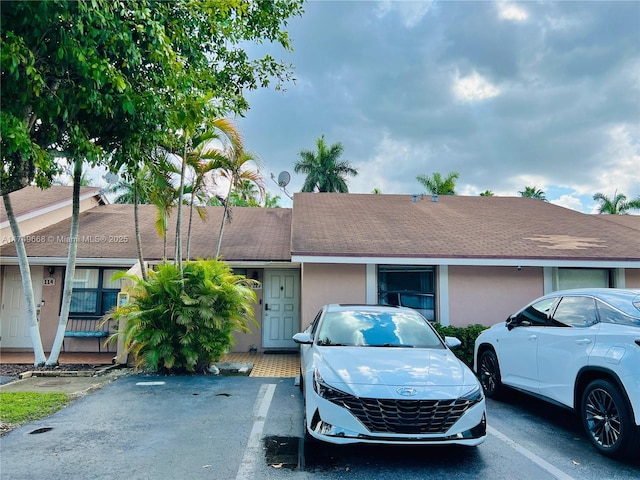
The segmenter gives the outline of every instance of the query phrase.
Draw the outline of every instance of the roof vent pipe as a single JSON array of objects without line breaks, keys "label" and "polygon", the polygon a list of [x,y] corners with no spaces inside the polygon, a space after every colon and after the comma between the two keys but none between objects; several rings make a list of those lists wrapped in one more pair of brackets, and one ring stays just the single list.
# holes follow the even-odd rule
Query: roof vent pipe
[{"label": "roof vent pipe", "polygon": [[433,194],[432,197],[432,202],[438,202],[438,194]]},{"label": "roof vent pipe", "polygon": [[412,202],[415,202],[413,203],[417,202],[418,198],[418,195],[417,194],[413,194],[412,197]]}]

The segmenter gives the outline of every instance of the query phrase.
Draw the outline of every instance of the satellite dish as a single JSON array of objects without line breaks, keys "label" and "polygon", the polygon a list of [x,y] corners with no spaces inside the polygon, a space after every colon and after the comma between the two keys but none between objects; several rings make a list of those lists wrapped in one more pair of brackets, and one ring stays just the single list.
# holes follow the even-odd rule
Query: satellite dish
[{"label": "satellite dish", "polygon": [[115,174],[111,172],[107,172],[103,177],[106,182],[110,185],[116,184],[119,178],[118,175]]},{"label": "satellite dish", "polygon": [[283,171],[279,174],[278,179],[278,185],[282,188],[286,187],[289,183],[291,178],[289,173],[287,171]]}]

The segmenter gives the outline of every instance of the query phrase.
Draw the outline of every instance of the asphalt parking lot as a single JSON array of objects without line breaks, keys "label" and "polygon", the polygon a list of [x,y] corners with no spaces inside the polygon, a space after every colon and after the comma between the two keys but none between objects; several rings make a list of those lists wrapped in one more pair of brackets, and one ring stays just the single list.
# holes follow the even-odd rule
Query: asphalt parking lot
[{"label": "asphalt parking lot", "polygon": [[177,376],[154,376],[133,375],[122,377],[87,395],[48,418],[22,427],[0,438],[0,478],[15,480],[43,478],[88,479],[285,479],[289,478],[416,479],[570,479],[591,480],[640,478],[640,462],[619,462],[597,455],[583,435],[578,419],[566,412],[515,392],[502,402],[488,401],[489,433],[487,441],[477,448],[446,448],[358,446],[341,447],[321,444],[302,445],[302,398],[293,378]]}]

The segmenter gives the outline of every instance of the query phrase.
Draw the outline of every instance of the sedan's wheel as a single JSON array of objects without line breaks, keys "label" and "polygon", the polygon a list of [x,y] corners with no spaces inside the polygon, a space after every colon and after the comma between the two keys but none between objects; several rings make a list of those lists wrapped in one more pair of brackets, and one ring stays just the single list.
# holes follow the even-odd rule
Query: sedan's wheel
[{"label": "sedan's wheel", "polygon": [[583,394],[581,404],[581,415],[584,428],[590,440],[599,452],[610,457],[623,458],[640,451],[640,430],[635,425],[632,418],[630,409],[626,400],[617,387],[608,381],[604,380],[595,380],[588,385]]},{"label": "sedan's wheel", "polygon": [[487,397],[492,398],[498,398],[503,390],[498,360],[495,354],[492,350],[486,350],[481,353],[478,364],[479,366],[479,379]]}]

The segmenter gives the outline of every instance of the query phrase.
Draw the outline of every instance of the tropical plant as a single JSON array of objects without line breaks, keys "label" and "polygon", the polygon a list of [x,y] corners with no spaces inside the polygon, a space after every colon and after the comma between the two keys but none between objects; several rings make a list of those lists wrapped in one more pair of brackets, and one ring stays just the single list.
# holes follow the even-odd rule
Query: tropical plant
[{"label": "tropical plant", "polygon": [[628,201],[625,195],[616,191],[611,199],[604,194],[599,192],[595,194],[592,199],[599,202],[598,211],[601,214],[608,214],[619,215],[628,214],[628,211],[632,209],[640,209],[640,196],[634,200]]},{"label": "tropical plant", "polygon": [[105,316],[105,323],[109,318],[123,323],[125,328],[111,336],[112,341],[122,335],[125,351],[132,353],[137,367],[155,371],[191,372],[204,370],[214,361],[218,361],[234,342],[233,332],[249,332],[252,325],[257,327],[253,307],[256,301],[256,295],[253,288],[258,282],[233,273],[226,263],[215,260],[184,261],[182,274],[175,264],[165,262],[149,273],[149,279],[145,281],[134,275],[120,274],[115,278],[128,278],[132,283],[129,303],[118,306]]},{"label": "tropical plant", "polygon": [[430,177],[426,175],[419,175],[415,178],[426,188],[429,193],[436,195],[456,195],[455,190],[456,182],[459,178],[460,174],[456,172],[450,172],[444,179],[439,172],[434,172],[432,176]]},{"label": "tropical plant", "polygon": [[382,194],[382,190],[378,187],[375,187],[372,191],[371,193],[374,194]]},{"label": "tropical plant", "polygon": [[302,150],[298,153],[301,159],[294,164],[294,171],[297,173],[303,173],[307,175],[302,187],[302,192],[329,192],[348,193],[348,188],[345,177],[348,176],[357,176],[358,172],[348,161],[339,159],[345,149],[340,142],[332,144],[328,149],[326,144],[324,134],[316,142],[317,150],[316,152],[309,150]]},{"label": "tropical plant", "polygon": [[534,186],[526,186],[524,190],[518,192],[521,197],[526,198],[532,198],[540,200],[547,202],[548,200],[546,199],[545,192],[540,189],[538,189]]},{"label": "tropical plant", "polygon": [[490,190],[485,190],[485,191],[480,193],[480,196],[488,197],[492,197],[496,195]]}]

